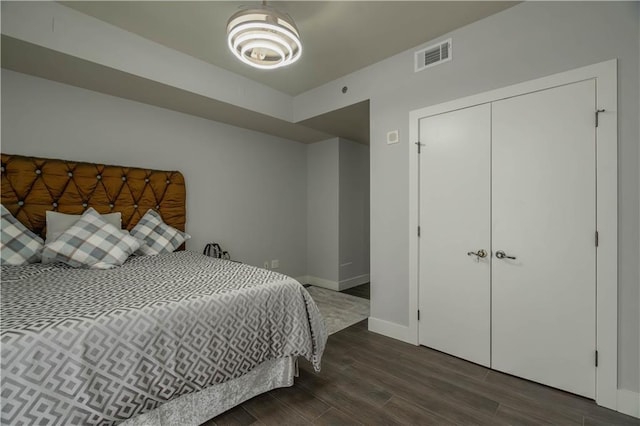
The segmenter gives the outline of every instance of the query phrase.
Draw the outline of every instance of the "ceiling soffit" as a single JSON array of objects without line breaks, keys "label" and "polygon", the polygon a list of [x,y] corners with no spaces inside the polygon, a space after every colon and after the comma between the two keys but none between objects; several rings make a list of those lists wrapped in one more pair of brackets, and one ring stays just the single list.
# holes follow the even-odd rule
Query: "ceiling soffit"
[{"label": "ceiling soffit", "polygon": [[91,90],[212,120],[304,143],[311,143],[327,139],[334,135],[283,120],[213,99],[191,92],[157,82],[115,69],[3,35],[2,37],[1,62],[3,68]]}]

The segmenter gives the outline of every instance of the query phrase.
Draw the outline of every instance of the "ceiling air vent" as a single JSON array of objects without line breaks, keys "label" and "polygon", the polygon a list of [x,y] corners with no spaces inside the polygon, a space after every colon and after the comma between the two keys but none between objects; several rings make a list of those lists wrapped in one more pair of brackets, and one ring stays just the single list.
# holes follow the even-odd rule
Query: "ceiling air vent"
[{"label": "ceiling air vent", "polygon": [[415,53],[415,72],[421,71],[429,67],[451,60],[452,52],[452,40],[449,39],[436,45],[430,46]]}]

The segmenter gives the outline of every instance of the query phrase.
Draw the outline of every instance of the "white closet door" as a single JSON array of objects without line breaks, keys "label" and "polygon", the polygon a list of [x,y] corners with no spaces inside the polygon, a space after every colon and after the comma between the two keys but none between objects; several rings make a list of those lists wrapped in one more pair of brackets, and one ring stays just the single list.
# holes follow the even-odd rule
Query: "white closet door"
[{"label": "white closet door", "polygon": [[490,251],[490,106],[487,104],[420,119],[420,141],[424,144],[420,156],[420,220],[419,307],[421,314],[419,333],[420,344],[431,347],[486,366],[490,366],[490,256],[478,259],[467,252]]},{"label": "white closet door", "polygon": [[[595,225],[595,81],[589,80],[492,103],[492,228],[493,232],[492,287],[492,368],[592,398],[595,394],[595,372],[594,359],[596,346],[595,301]],[[516,259],[496,258],[498,250]]]}]

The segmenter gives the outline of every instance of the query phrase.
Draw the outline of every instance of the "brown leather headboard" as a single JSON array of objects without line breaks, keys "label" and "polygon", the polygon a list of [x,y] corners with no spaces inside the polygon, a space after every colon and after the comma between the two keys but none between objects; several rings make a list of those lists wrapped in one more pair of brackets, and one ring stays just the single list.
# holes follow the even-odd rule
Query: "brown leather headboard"
[{"label": "brown leather headboard", "polygon": [[123,228],[131,230],[148,209],[156,209],[167,224],[182,231],[185,231],[186,213],[185,201],[186,197],[184,177],[179,171],[161,171],[138,168],[106,165],[11,155],[2,153],[1,158],[1,202],[10,212],[28,228],[44,238],[46,225],[45,212],[49,210],[71,214],[82,214],[89,206],[101,213],[121,212]]}]

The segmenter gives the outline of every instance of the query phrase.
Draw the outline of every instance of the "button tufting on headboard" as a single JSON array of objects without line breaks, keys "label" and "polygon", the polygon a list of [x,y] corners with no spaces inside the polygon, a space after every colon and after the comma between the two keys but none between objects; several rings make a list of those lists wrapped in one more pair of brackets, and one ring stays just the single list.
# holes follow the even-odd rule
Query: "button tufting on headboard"
[{"label": "button tufting on headboard", "polygon": [[184,178],[179,171],[165,171],[77,162],[2,154],[2,204],[29,229],[44,237],[46,224],[45,213],[48,209],[71,214],[82,214],[89,206],[101,213],[121,212],[123,228],[132,229],[146,211],[155,207],[160,213],[166,223],[180,230],[185,231],[186,212],[185,201],[186,197]]}]

